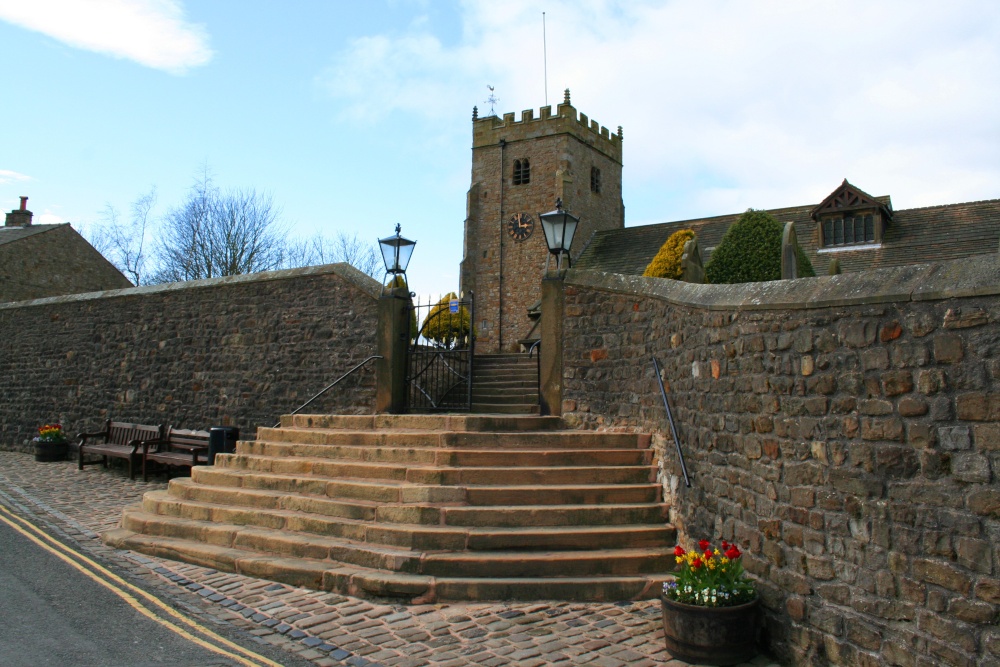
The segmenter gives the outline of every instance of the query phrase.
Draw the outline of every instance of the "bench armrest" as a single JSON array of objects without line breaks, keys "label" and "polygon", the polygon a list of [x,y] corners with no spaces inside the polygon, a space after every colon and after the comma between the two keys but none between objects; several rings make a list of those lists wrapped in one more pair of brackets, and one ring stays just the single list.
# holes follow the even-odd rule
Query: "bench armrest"
[{"label": "bench armrest", "polygon": [[109,430],[105,430],[100,432],[84,433],[78,433],[76,436],[79,442],[78,444],[83,445],[87,439],[102,437],[107,438],[109,434]]},{"label": "bench armrest", "polygon": [[134,454],[138,453],[140,446],[145,454],[149,444],[159,443],[163,441],[159,438],[152,438],[150,439],[134,439],[129,441],[126,446],[131,447],[133,455]]},{"label": "bench armrest", "polygon": [[155,446],[158,451],[160,446],[166,443],[166,440],[157,438],[158,439],[140,440],[133,440],[128,444],[138,443],[142,448],[143,457],[147,456],[151,447]]}]

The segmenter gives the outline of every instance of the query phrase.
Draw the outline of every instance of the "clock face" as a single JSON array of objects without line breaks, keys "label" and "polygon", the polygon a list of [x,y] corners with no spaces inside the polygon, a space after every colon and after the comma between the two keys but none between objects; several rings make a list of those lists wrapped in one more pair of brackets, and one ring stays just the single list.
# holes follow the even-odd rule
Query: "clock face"
[{"label": "clock face", "polygon": [[513,215],[509,220],[507,224],[507,231],[512,238],[517,241],[522,241],[528,238],[532,233],[534,226],[534,222],[531,216],[526,213],[519,213]]}]

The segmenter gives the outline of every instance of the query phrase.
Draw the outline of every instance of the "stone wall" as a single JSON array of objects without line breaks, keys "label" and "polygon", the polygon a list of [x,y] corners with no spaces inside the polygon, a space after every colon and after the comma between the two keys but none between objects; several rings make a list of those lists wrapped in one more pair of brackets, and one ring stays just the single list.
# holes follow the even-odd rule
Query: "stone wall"
[{"label": "stone wall", "polygon": [[[0,447],[25,449],[37,426],[58,419],[70,434],[98,428],[106,418],[200,429],[216,425],[236,425],[245,439],[253,439],[257,426],[274,424],[280,415],[293,409],[375,351],[376,312],[379,284],[346,264],[316,267],[0,304],[0,392]],[[373,362],[316,403],[316,412],[371,412],[374,405],[374,366]]]},{"label": "stone wall", "polygon": [[[563,416],[582,427],[655,431],[665,489],[686,547],[702,537],[739,543],[766,605],[766,642],[777,656],[793,664],[884,665],[979,665],[1000,663],[1000,633],[996,625],[1000,603],[1000,484],[1000,263],[993,255],[957,263],[917,266],[830,277],[730,286],[697,285],[647,278],[570,271],[565,283]],[[683,486],[650,358],[659,359],[692,481],[691,489]]]}]

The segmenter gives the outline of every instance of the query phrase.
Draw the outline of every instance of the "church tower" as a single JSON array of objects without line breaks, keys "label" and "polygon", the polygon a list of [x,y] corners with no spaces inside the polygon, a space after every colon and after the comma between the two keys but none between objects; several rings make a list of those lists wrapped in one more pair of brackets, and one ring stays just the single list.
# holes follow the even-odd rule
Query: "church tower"
[{"label": "church tower", "polygon": [[525,339],[533,327],[527,311],[541,299],[541,284],[548,252],[538,215],[554,209],[558,197],[566,210],[581,219],[571,250],[571,257],[577,258],[595,231],[624,227],[624,208],[622,198],[622,130],[614,134],[572,107],[568,88],[563,103],[558,105],[554,115],[550,106],[541,108],[538,119],[531,110],[523,111],[518,122],[511,113],[479,119],[474,108],[471,187],[468,193],[461,281],[463,292],[475,292],[475,324],[477,350],[486,353],[517,351],[519,341]]}]

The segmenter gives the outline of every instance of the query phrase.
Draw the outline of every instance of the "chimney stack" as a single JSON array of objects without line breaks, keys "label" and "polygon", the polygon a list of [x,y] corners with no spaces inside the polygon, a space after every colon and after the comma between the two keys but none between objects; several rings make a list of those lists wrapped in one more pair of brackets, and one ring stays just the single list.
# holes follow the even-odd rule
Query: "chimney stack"
[{"label": "chimney stack", "polygon": [[20,196],[20,209],[11,211],[6,216],[5,226],[12,227],[26,227],[30,226],[33,215],[31,211],[27,210],[27,196]]}]

